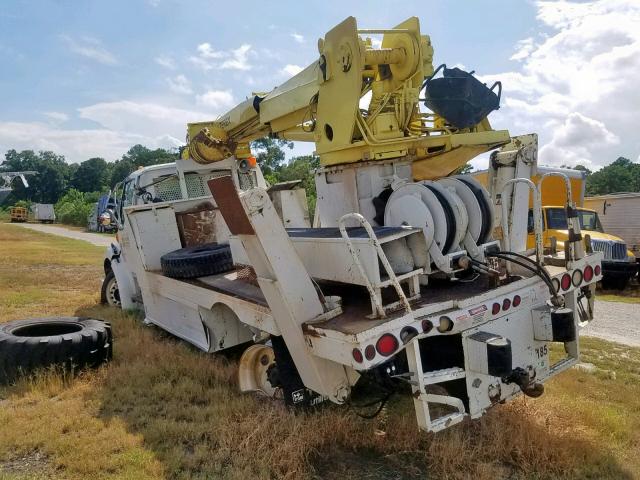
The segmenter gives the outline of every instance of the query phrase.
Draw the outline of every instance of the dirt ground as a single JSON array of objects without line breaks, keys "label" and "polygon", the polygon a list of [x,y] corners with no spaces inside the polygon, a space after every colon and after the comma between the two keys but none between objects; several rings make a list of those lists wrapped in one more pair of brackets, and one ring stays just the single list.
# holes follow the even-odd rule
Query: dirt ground
[{"label": "dirt ground", "polygon": [[76,374],[48,371],[0,389],[0,480],[53,479],[357,479],[418,478],[443,479],[640,479],[640,349],[589,338],[582,341],[583,361],[594,364],[590,371],[570,370],[546,384],[546,394],[536,400],[521,398],[495,408],[479,421],[469,421],[436,435],[418,432],[410,399],[395,396],[380,416],[373,420],[360,419],[351,408],[330,405],[308,412],[287,411],[278,401],[238,393],[234,383],[236,356],[207,355],[157,329],[143,326],[137,316],[98,305],[103,247],[0,224],[0,323],[23,317],[83,314],[112,321],[115,335],[114,361],[100,369]]}]

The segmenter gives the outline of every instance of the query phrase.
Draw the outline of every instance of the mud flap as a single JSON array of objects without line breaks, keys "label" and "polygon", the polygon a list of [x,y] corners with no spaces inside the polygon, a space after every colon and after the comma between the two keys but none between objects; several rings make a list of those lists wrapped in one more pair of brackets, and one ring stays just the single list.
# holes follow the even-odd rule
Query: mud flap
[{"label": "mud flap", "polygon": [[306,388],[298,372],[284,340],[282,336],[272,336],[271,341],[275,356],[275,366],[270,369],[268,373],[270,383],[275,387],[279,387],[283,390],[285,405],[293,407],[306,407],[318,405],[326,400],[326,398],[311,390]]}]

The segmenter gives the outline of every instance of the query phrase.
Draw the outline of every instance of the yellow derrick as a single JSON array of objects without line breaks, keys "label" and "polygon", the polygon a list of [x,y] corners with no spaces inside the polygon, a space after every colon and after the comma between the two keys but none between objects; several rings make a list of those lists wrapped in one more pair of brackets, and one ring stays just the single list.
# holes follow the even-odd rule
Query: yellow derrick
[{"label": "yellow derrick", "polygon": [[[215,121],[188,124],[188,148],[185,153],[199,163],[212,163],[232,156],[243,158],[250,157],[249,142],[262,136],[271,135],[284,139],[315,142],[321,165],[326,166],[390,159],[413,162],[414,179],[419,180],[436,178],[449,174],[479,154],[508,143],[510,136],[506,130],[498,131],[492,129],[486,117],[475,125],[460,129],[454,127],[438,114],[421,112],[419,97],[426,79],[433,75],[433,50],[429,36],[421,35],[418,18],[413,17],[391,29],[358,30],[355,18],[350,17],[331,30],[318,43],[319,58],[301,72],[267,94],[255,94]],[[383,35],[381,48],[374,48],[369,35]],[[362,104],[364,98],[370,98],[365,108]]]}]

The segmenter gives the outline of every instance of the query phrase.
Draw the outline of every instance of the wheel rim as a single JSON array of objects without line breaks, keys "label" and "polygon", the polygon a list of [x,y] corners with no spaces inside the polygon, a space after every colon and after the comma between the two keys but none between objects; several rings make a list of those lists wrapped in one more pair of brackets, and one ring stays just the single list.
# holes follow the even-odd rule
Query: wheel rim
[{"label": "wheel rim", "polygon": [[108,305],[113,306],[120,307],[121,305],[119,290],[116,279],[114,278],[109,281],[107,288],[107,292],[106,296]]},{"label": "wheel rim", "polygon": [[275,364],[275,356],[272,348],[265,345],[257,344],[249,347],[243,354],[240,360],[238,373],[239,385],[241,392],[258,392],[270,397],[274,397],[276,390],[271,384],[268,379],[268,371],[271,365]]}]

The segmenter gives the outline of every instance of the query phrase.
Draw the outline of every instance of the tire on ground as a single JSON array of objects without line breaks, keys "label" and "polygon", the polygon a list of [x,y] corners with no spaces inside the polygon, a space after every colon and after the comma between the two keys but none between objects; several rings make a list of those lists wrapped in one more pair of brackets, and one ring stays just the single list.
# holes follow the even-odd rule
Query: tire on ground
[{"label": "tire on ground", "polygon": [[90,367],[96,367],[112,358],[112,331],[109,323],[94,319],[77,317],[54,317],[21,320],[0,324],[0,384],[12,382],[20,376],[41,368],[58,366],[70,371]]},{"label": "tire on ground", "polygon": [[161,263],[162,271],[165,276],[184,279],[202,277],[222,273],[233,269],[233,264],[231,252],[229,245],[223,244],[210,243],[181,249],[166,254],[161,257]]},{"label": "tire on ground", "polygon": [[105,277],[101,289],[101,303],[116,307],[121,307],[121,302],[117,283],[114,272],[110,270]]}]

